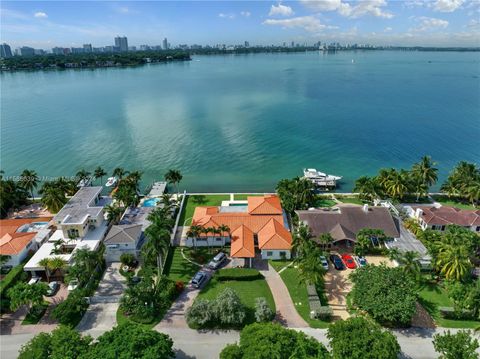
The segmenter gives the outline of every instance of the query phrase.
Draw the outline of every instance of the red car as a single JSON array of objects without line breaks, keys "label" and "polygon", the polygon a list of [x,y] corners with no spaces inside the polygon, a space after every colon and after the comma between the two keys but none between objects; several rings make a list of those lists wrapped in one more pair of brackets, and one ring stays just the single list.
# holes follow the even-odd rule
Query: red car
[{"label": "red car", "polygon": [[347,268],[351,269],[355,269],[356,268],[356,264],[354,260],[351,255],[345,254],[341,255],[342,261],[343,261]]}]

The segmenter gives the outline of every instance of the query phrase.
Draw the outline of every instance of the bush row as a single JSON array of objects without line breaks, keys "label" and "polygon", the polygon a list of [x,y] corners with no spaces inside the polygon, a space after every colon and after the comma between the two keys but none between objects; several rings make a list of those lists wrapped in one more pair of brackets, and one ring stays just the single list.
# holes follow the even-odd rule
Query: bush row
[{"label": "bush row", "polygon": [[14,286],[17,282],[22,281],[27,281],[28,275],[24,270],[24,266],[26,262],[25,260],[23,263],[18,265],[11,269],[11,270],[0,282],[0,313],[3,313],[9,310],[10,305],[10,301],[6,294],[8,289]]},{"label": "bush row", "polygon": [[259,271],[255,269],[243,268],[225,268],[219,270],[215,275],[216,278],[221,281],[235,280],[240,281],[244,280],[245,281],[249,281],[263,278]]}]

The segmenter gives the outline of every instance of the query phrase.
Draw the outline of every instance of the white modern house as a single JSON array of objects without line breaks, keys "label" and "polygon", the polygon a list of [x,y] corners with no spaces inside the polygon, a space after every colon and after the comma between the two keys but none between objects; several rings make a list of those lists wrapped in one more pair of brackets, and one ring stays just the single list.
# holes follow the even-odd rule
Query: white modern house
[{"label": "white modern house", "polygon": [[42,274],[37,272],[42,272],[46,269],[39,264],[44,258],[61,257],[70,264],[72,255],[78,248],[86,248],[92,250],[97,250],[100,244],[104,239],[109,225],[105,219],[103,207],[110,201],[106,198],[102,198],[101,194],[102,190],[102,186],[94,187],[85,186],[87,187],[81,187],[78,191],[53,218],[53,222],[57,229],[52,235],[38,250],[25,266],[23,270],[38,274]]},{"label": "white modern house", "polygon": [[144,241],[144,237],[142,229],[142,224],[121,224],[112,226],[105,239],[104,242],[106,248],[105,253],[105,258],[107,262],[119,262],[122,254],[127,253],[131,254],[138,258],[139,253]]}]

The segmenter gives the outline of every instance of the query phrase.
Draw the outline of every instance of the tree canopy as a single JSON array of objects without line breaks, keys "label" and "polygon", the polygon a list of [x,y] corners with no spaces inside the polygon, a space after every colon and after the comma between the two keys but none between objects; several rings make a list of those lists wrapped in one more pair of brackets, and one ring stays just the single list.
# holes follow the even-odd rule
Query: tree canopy
[{"label": "tree canopy", "polygon": [[268,323],[255,323],[244,328],[240,334],[240,340],[239,344],[229,345],[220,353],[220,359],[288,359],[292,358],[299,359],[316,358],[321,359],[325,359],[330,357],[325,346],[313,338],[306,336],[304,333],[282,327],[278,324]]},{"label": "tree canopy", "polygon": [[478,355],[475,350],[479,348],[479,341],[473,337],[470,331],[464,331],[462,330],[454,334],[448,331],[443,334],[435,334],[434,337],[433,344],[436,351],[441,354],[439,358],[442,359],[477,359]]},{"label": "tree canopy", "polygon": [[365,311],[371,315],[373,319],[384,325],[393,326],[408,326],[416,310],[417,292],[415,283],[411,277],[405,275],[401,268],[389,268],[384,265],[378,266],[367,265],[358,269],[350,275],[353,286],[351,293],[352,303],[357,308]]},{"label": "tree canopy", "polygon": [[395,336],[389,332],[383,329],[376,323],[361,317],[353,317],[346,320],[340,320],[330,325],[327,336],[330,341],[330,345],[332,349],[332,359],[342,359],[346,358],[353,359],[396,359],[400,351],[400,347]]}]

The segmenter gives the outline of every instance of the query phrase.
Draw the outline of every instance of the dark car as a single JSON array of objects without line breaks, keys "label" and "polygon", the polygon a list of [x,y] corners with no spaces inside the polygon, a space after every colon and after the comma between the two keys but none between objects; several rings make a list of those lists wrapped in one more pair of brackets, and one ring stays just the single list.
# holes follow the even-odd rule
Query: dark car
[{"label": "dark car", "polygon": [[50,297],[55,295],[58,290],[59,290],[60,286],[58,282],[54,281],[53,281],[48,284],[48,288],[46,296]]},{"label": "dark car", "polygon": [[201,272],[197,272],[191,282],[194,287],[199,289],[202,284],[207,278],[207,274],[205,272],[199,271]]},{"label": "dark car", "polygon": [[345,268],[345,266],[340,256],[334,254],[329,256],[330,260],[333,264],[335,268],[335,269],[340,270],[344,270]]}]

